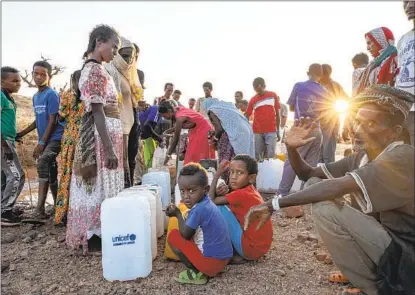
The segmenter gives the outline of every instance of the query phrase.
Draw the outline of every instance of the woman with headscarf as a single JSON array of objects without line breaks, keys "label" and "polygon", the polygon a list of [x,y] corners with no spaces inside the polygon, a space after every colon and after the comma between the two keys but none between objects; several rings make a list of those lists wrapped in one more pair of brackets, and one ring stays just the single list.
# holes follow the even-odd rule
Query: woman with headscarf
[{"label": "woman with headscarf", "polygon": [[112,28],[105,25],[99,25],[91,32],[87,52],[88,58],[83,67],[79,82],[80,98],[84,108],[79,129],[79,139],[76,146],[71,180],[66,235],[66,242],[69,247],[76,250],[82,247],[84,254],[90,246],[94,249],[100,247],[101,226],[100,221],[101,204],[107,198],[115,197],[124,187],[123,182],[124,177],[123,162],[123,147],[122,126],[118,104],[117,91],[113,80],[103,66],[103,62],[109,63],[117,53],[119,45],[119,34]]},{"label": "woman with headscarf", "polygon": [[[216,100],[209,100],[204,101],[204,108],[207,112],[210,120],[214,128],[214,134],[211,134],[211,138],[213,137],[218,154],[220,163],[224,160],[231,161],[237,154],[246,154],[252,157],[255,157],[254,148],[254,136],[252,128],[248,121],[236,107],[233,103]],[[229,178],[229,171],[224,174],[224,181],[228,184]]]},{"label": "woman with headscarf", "polygon": [[[117,55],[116,55],[111,63],[106,65],[107,70],[113,78],[119,94],[120,114],[123,127],[124,153],[123,151],[125,187],[131,186],[132,182],[129,154],[136,154],[138,150],[138,137],[135,145],[131,141],[129,147],[129,135],[133,127],[134,126],[139,127],[135,125],[136,119],[134,115],[134,111],[137,107],[137,101],[141,100],[143,95],[142,87],[139,81],[136,66],[136,50],[134,46],[130,41],[123,37],[121,37],[121,45]],[[135,155],[131,155],[134,156],[131,160],[135,160]],[[134,149],[134,153],[128,151]]]},{"label": "woman with headscarf", "polygon": [[61,145],[60,162],[60,177],[55,208],[55,224],[62,224],[66,222],[66,218],[69,202],[69,196],[72,172],[72,168],[76,144],[79,138],[79,128],[84,110],[84,105],[80,99],[81,94],[78,85],[81,73],[81,70],[76,70],[71,76],[71,90],[68,92],[62,95],[59,113],[59,121],[66,121],[66,122]]},{"label": "woman with headscarf", "polygon": [[215,159],[215,150],[209,145],[208,136],[209,131],[213,130],[211,124],[200,114],[190,109],[183,107],[173,107],[167,100],[160,103],[158,110],[160,115],[167,120],[172,120],[174,127],[174,136],[172,141],[169,146],[165,161],[165,166],[176,149],[176,148],[180,138],[182,129],[189,129],[188,135],[189,141],[184,160],[184,165],[191,162],[199,163],[200,160],[207,159]]},{"label": "woman with headscarf", "polygon": [[368,50],[374,58],[360,75],[356,93],[357,95],[368,87],[368,86],[378,84],[385,84],[390,86],[394,86],[397,70],[397,50],[394,44],[395,40],[392,32],[387,27],[380,27],[368,32],[365,36]]}]

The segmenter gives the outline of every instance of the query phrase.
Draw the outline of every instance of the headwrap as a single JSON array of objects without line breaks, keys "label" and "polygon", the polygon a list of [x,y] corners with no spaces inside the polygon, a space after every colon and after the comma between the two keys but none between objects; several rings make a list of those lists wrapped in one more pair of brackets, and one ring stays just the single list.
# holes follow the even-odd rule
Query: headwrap
[{"label": "headwrap", "polygon": [[352,107],[355,109],[364,104],[370,103],[374,103],[382,107],[389,108],[392,112],[399,111],[407,118],[410,110],[415,99],[413,94],[387,85],[372,85],[366,89],[352,100]]},{"label": "headwrap", "polygon": [[223,101],[213,98],[207,98],[203,103],[207,112],[213,112],[219,119],[222,127],[227,135],[236,155],[241,154],[246,154],[252,157],[255,157],[254,146],[254,136],[252,128],[248,121],[235,106],[233,103]]},{"label": "headwrap", "polygon": [[118,54],[114,58],[114,59],[110,64],[106,64],[105,67],[110,74],[113,78],[119,95],[119,102],[122,103],[121,84],[120,75],[124,76],[125,79],[129,82],[131,90],[132,96],[132,102],[134,109],[137,105],[137,101],[143,100],[143,91],[141,83],[140,84],[137,71],[136,60],[136,55],[137,53],[134,46],[130,41],[123,37],[121,37],[121,45],[120,49],[125,48],[132,48],[133,51],[132,62],[131,64],[127,64],[125,60]]},{"label": "headwrap", "polygon": [[371,84],[390,84],[394,80],[397,68],[397,50],[394,44],[395,40],[392,32],[387,27],[379,27],[365,34],[365,38],[370,40],[378,46],[381,50],[379,55],[374,58],[360,76],[359,82],[356,93],[358,94]]}]

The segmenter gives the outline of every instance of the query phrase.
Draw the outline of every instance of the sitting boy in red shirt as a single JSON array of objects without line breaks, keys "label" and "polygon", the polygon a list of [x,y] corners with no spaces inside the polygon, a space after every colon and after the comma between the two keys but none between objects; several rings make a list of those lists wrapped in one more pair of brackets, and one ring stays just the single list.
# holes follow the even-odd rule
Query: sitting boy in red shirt
[{"label": "sitting boy in red shirt", "polygon": [[[256,160],[247,155],[238,155],[230,162],[225,160],[221,163],[213,180],[209,194],[213,202],[217,205],[222,215],[226,220],[234,249],[241,257],[234,256],[233,263],[243,262],[242,258],[248,260],[257,260],[267,253],[271,246],[273,235],[273,230],[271,220],[268,220],[266,224],[258,230],[257,228],[258,222],[252,223],[245,232],[243,231],[245,215],[251,207],[264,203],[263,199],[253,185],[255,183],[258,170],[258,166]],[[223,175],[227,168],[230,168],[230,175],[229,184],[232,192],[224,196],[216,196],[216,187],[218,179]]]}]

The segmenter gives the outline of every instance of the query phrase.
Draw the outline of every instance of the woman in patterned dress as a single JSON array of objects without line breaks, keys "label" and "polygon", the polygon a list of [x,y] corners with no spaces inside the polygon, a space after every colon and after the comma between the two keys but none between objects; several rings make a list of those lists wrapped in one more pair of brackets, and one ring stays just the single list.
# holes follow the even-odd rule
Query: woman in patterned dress
[{"label": "woman in patterned dress", "polygon": [[80,99],[80,92],[78,86],[81,71],[77,69],[71,76],[71,90],[63,94],[61,98],[61,102],[59,114],[60,121],[66,121],[62,142],[60,157],[60,178],[55,209],[55,224],[65,224],[69,201],[69,194],[75,148],[79,137],[79,128],[84,107]]},{"label": "woman in patterned dress", "polygon": [[100,241],[101,232],[100,223],[100,210],[102,202],[107,198],[115,197],[124,187],[123,157],[123,136],[117,97],[117,93],[114,82],[102,65],[102,62],[110,62],[117,53],[120,42],[118,33],[111,27],[104,25],[100,25],[93,30],[90,35],[88,48],[86,53],[89,58],[85,63],[82,70],[79,85],[81,100],[85,108],[83,113],[79,130],[79,139],[76,146],[71,180],[66,238],[67,245],[73,249],[78,249],[81,245],[84,253],[88,251],[88,246]]},{"label": "woman in patterned dress", "polygon": [[[215,130],[210,135],[211,139],[213,138],[219,158],[219,164],[224,160],[230,161],[237,155],[242,154],[246,154],[252,157],[255,157],[254,146],[254,136],[252,128],[248,121],[236,107],[233,103],[210,99],[207,99],[204,103],[204,107],[207,111],[210,120]],[[229,170],[222,176],[227,185],[229,181]]]}]

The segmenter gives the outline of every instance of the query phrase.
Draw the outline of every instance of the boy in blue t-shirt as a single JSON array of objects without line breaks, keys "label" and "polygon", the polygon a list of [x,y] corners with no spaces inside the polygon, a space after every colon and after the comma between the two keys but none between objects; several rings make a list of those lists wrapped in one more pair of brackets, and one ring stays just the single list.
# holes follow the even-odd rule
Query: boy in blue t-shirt
[{"label": "boy in blue t-shirt", "polygon": [[189,209],[186,221],[184,220],[180,211],[174,204],[169,205],[166,210],[166,215],[170,217],[177,217],[179,226],[179,230],[172,230],[168,236],[168,243],[173,251],[188,268],[188,269],[180,273],[176,281],[187,284],[206,284],[208,276],[213,277],[223,270],[233,255],[233,249],[226,222],[216,205],[212,202],[208,195],[209,186],[207,173],[205,169],[198,164],[190,163],[181,170],[178,182],[181,194],[182,200]]},{"label": "boy in blue t-shirt", "polygon": [[34,81],[38,88],[38,92],[33,96],[33,104],[35,115],[35,121],[21,132],[17,134],[17,138],[21,138],[36,129],[38,134],[38,144],[34,151],[33,156],[37,161],[37,169],[39,181],[38,196],[38,201],[36,209],[32,216],[21,222],[38,223],[42,221],[46,218],[45,211],[45,203],[49,186],[50,185],[51,190],[54,200],[56,200],[57,188],[57,167],[56,158],[60,151],[61,144],[61,140],[63,133],[63,126],[57,122],[60,102],[60,97],[54,90],[49,87],[50,81],[52,74],[52,67],[47,61],[39,61],[34,64],[32,73]]}]

